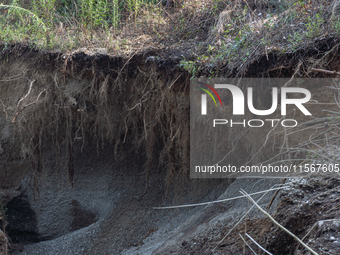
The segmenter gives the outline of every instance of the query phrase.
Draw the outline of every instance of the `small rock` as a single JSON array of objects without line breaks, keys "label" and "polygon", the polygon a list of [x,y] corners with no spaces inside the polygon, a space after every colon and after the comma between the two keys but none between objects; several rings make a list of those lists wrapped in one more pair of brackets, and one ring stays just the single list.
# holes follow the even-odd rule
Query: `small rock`
[{"label": "small rock", "polygon": [[333,236],[331,236],[330,239],[330,241],[335,241],[337,239]]}]

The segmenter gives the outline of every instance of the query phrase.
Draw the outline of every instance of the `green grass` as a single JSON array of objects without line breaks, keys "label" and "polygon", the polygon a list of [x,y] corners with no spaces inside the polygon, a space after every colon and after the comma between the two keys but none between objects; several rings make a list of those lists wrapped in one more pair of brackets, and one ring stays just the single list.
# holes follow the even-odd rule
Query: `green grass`
[{"label": "green grass", "polygon": [[0,41],[3,43],[12,43],[26,41],[41,47],[50,49],[55,48],[65,50],[85,46],[87,41],[96,44],[103,42],[102,37],[106,38],[106,42],[111,39],[109,33],[117,31],[132,18],[135,23],[140,11],[159,2],[152,0],[125,0],[121,1],[115,0],[33,0],[28,2],[23,0],[13,0],[6,3],[7,4],[0,3]]},{"label": "green grass", "polygon": [[260,55],[267,54],[274,50],[280,53],[293,52],[306,47],[318,38],[329,34],[336,35],[340,33],[339,6],[335,6],[336,2],[326,4],[319,0],[312,1],[306,0],[287,0],[277,1],[261,0],[252,7],[245,2],[228,2],[221,0],[189,0],[177,1],[173,9],[164,10],[164,1],[153,0],[5,0],[0,6],[0,43],[7,44],[18,42],[27,42],[42,48],[66,51],[85,47],[106,48],[107,52],[122,53],[130,53],[157,43],[160,48],[165,44],[177,49],[185,44],[190,45],[192,56],[181,61],[181,66],[195,76],[202,70],[214,70],[214,76],[219,74],[213,67],[228,65],[230,69],[244,67],[255,58]]},{"label": "green grass", "polygon": [[[217,71],[212,67],[219,67],[224,65],[228,65],[229,69],[244,67],[254,59],[261,55],[267,55],[274,50],[279,54],[289,52],[293,53],[300,49],[304,49],[315,42],[318,38],[330,36],[338,36],[340,32],[340,27],[339,8],[335,6],[336,2],[329,2],[302,0],[295,1],[291,0],[283,0],[281,1],[262,1],[262,4],[266,7],[260,8],[261,0],[255,10],[249,9],[247,4],[241,4],[237,3],[227,6],[225,10],[230,12],[230,15],[220,16],[217,26],[219,27],[207,42],[194,61],[182,60],[182,67],[189,71],[194,77],[199,69]],[[218,71],[213,74],[218,76]],[[208,57],[209,61],[205,61]]]}]

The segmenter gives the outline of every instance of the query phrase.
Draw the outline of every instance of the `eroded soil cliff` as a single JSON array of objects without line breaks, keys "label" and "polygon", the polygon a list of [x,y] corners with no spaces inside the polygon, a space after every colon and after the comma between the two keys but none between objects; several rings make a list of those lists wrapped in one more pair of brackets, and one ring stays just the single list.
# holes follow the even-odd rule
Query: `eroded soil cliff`
[{"label": "eroded soil cliff", "polygon": [[[292,254],[297,251],[306,254],[290,237],[282,233],[267,219],[255,211],[229,236],[221,242],[222,238],[236,223],[249,206],[247,200],[205,207],[164,210],[154,210],[153,206],[202,202],[239,195],[240,187],[250,193],[266,189],[281,182],[277,180],[197,180],[189,178],[189,89],[190,75],[180,67],[180,61],[185,54],[179,51],[151,50],[125,57],[103,55],[95,50],[84,50],[66,54],[40,51],[24,45],[1,47],[0,82],[0,135],[1,218],[5,225],[2,229],[6,234],[10,244],[8,250],[14,254],[156,254],[208,254],[220,243],[215,251],[220,254],[238,254],[244,249],[250,254],[237,233],[244,231],[251,232],[264,247],[275,254]],[[312,248],[337,255],[336,243],[338,236],[337,221],[323,221],[337,218],[336,195],[338,179],[315,180],[291,182],[290,187],[277,195],[274,203],[270,209],[275,218],[301,238],[307,234],[316,237],[308,242]],[[311,48],[287,54],[273,52],[254,61],[243,74],[234,70],[221,69],[220,75],[227,77],[336,77],[339,65],[338,48],[338,37],[318,40]],[[315,87],[313,92],[319,102],[326,95],[333,97],[333,92],[325,92],[324,88]],[[323,66],[312,66],[325,71],[313,71],[307,58],[322,59]],[[324,123],[325,131],[330,124],[334,125],[333,136],[337,135],[337,122]],[[261,205],[267,205],[273,196],[272,192],[264,198]],[[337,145],[337,139],[328,137],[325,141],[333,146]],[[255,147],[249,146],[244,154],[248,156]],[[316,222],[324,222],[318,227],[312,228]],[[327,213],[319,216],[318,212],[327,209]],[[261,142],[255,139],[253,143],[260,147]],[[201,77],[210,75],[202,70]]]}]

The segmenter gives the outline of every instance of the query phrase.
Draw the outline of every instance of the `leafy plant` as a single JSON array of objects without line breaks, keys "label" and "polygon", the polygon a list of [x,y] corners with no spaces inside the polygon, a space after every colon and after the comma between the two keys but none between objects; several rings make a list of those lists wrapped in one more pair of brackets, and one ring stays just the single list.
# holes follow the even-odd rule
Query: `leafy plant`
[{"label": "leafy plant", "polygon": [[192,76],[192,78],[194,78],[199,70],[200,70],[200,68],[196,62],[195,61],[191,61],[187,60],[183,59],[185,60],[181,60],[180,64],[180,68],[181,67],[188,71]]},{"label": "leafy plant", "polygon": [[13,13],[12,14],[9,10],[8,13],[7,11],[8,15],[13,15],[18,14],[21,18],[22,21],[22,15],[27,14],[31,16],[36,22],[36,24],[38,24],[42,27],[44,31],[47,31],[48,29],[43,20],[39,18],[36,14],[31,11],[18,6],[14,3],[13,5],[5,5],[1,3],[0,4],[0,8],[11,9],[15,12]]},{"label": "leafy plant", "polygon": [[320,13],[318,13],[314,16],[316,17],[313,19],[309,16],[308,17],[308,22],[306,25],[307,30],[306,35],[308,37],[319,36],[322,31],[322,25],[324,22],[324,20],[322,18]]}]

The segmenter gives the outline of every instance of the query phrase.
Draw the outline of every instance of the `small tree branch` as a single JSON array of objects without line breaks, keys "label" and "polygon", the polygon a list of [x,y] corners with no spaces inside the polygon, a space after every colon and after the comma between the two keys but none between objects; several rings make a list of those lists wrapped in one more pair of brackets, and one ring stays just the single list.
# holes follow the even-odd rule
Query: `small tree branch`
[{"label": "small tree branch", "polygon": [[325,73],[330,74],[336,74],[340,75],[340,72],[326,70],[322,69],[312,68],[310,70],[312,71]]}]

